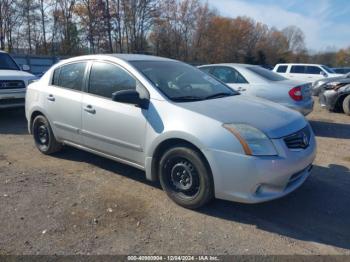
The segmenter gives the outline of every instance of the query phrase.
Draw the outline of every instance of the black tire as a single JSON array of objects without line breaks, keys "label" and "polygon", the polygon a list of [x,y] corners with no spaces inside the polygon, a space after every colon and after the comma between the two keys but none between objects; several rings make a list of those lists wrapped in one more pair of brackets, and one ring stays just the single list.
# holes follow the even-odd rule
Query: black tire
[{"label": "black tire", "polygon": [[199,208],[209,202],[214,197],[214,185],[211,173],[205,161],[200,153],[184,145],[179,145],[173,147],[165,152],[160,161],[159,166],[159,176],[161,185],[163,189],[172,200],[181,206],[191,209]]},{"label": "black tire", "polygon": [[343,110],[345,114],[350,115],[350,95],[348,95],[343,101],[342,108],[343,106]]},{"label": "black tire", "polygon": [[33,121],[32,128],[32,132],[34,139],[36,147],[38,148],[40,152],[47,155],[52,154],[62,149],[62,144],[57,141],[53,133],[50,125],[48,121],[43,115],[38,115]]}]

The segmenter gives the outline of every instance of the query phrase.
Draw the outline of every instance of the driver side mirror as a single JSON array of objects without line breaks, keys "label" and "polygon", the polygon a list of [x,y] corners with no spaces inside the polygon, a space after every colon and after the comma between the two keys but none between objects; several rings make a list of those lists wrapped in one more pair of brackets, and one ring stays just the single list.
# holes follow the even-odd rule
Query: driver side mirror
[{"label": "driver side mirror", "polygon": [[328,77],[328,74],[323,71],[321,71],[320,74],[325,77]]},{"label": "driver side mirror", "polygon": [[132,104],[139,107],[143,109],[147,109],[149,104],[149,100],[144,98],[140,98],[140,94],[135,90],[122,90],[120,91],[114,92],[112,95],[112,100],[116,102],[124,103],[128,104]]},{"label": "driver side mirror", "polygon": [[24,64],[23,66],[22,64],[22,70],[25,71],[30,71],[30,69],[31,69],[29,65]]}]

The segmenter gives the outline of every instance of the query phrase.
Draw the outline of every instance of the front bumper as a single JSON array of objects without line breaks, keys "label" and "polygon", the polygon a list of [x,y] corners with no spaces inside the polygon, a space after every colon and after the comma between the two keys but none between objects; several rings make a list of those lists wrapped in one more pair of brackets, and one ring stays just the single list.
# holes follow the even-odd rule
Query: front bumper
[{"label": "front bumper", "polygon": [[285,196],[296,189],[301,186],[310,174],[312,164],[316,155],[316,143],[314,135],[312,134],[309,145],[306,149],[294,150],[288,148],[285,144],[283,138],[272,140],[278,153],[278,156],[269,156],[263,157],[242,155],[230,152],[215,150],[205,150],[204,154],[207,158],[213,173],[215,192],[215,196],[220,199],[246,203],[257,203],[267,201]]},{"label": "front bumper", "polygon": [[25,104],[25,98],[26,90],[24,89],[20,89],[22,90],[1,90],[0,93],[0,108],[4,108],[23,107]]}]

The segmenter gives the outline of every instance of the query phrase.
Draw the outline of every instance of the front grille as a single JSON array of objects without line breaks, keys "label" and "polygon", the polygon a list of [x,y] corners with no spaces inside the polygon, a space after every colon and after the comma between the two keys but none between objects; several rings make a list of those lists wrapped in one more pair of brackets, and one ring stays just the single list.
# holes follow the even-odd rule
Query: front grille
[{"label": "front grille", "polygon": [[309,126],[306,126],[306,127],[295,133],[284,138],[284,140],[288,148],[293,149],[304,149],[308,147],[309,145],[311,134]]},{"label": "front grille", "polygon": [[0,105],[18,104],[23,104],[25,103],[25,99],[23,98],[17,98],[12,99],[0,99]]},{"label": "front grille", "polygon": [[25,84],[24,81],[18,80],[0,80],[0,89],[14,89],[25,88]]}]

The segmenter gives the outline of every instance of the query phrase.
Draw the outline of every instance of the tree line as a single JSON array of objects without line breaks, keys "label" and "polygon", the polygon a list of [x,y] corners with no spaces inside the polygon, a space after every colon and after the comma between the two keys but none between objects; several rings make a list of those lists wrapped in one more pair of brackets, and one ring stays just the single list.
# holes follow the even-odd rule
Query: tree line
[{"label": "tree line", "polygon": [[199,0],[36,0],[0,0],[0,49],[15,53],[70,56],[92,53],[138,53],[153,54],[177,59],[193,63],[241,62],[265,65],[273,65],[280,62],[311,62],[342,66],[350,65],[350,48],[332,52],[309,54],[305,46],[305,35],[297,26],[289,26],[281,30],[271,27],[247,17],[228,18],[220,16],[218,12],[207,4]]}]

